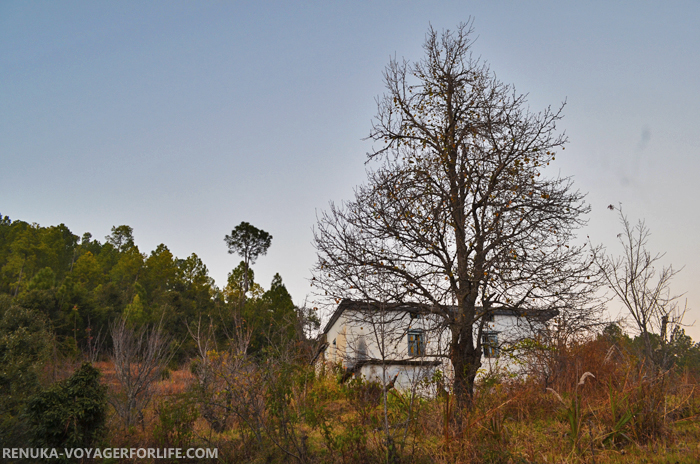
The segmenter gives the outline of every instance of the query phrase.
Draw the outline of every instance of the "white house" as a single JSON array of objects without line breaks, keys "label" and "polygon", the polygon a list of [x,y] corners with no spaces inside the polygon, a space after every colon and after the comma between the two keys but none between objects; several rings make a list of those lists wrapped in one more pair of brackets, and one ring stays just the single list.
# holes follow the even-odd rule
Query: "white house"
[{"label": "white house", "polygon": [[[367,380],[391,383],[398,388],[407,389],[417,386],[423,378],[431,378],[438,367],[448,379],[452,370],[451,365],[446,356],[449,342],[449,334],[441,318],[408,305],[389,305],[382,307],[373,303],[366,303],[345,299],[337,307],[320,336],[320,345],[314,361],[319,368],[324,365],[339,365],[346,370],[344,379],[354,376],[362,376]],[[506,346],[512,347],[516,342],[531,335],[534,325],[541,324],[556,315],[557,311],[541,311],[534,315],[508,309],[496,309],[489,313],[482,332],[483,357],[481,366],[486,372],[498,365],[515,369],[512,359],[501,357],[501,349]]]}]

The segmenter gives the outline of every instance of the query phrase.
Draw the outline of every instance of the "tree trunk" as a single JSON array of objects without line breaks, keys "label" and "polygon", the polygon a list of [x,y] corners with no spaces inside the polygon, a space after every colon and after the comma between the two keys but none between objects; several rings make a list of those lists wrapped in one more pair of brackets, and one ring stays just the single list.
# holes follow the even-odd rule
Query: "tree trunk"
[{"label": "tree trunk", "polygon": [[454,369],[454,394],[456,399],[456,403],[459,409],[470,409],[473,403],[474,385],[475,378],[478,370],[481,366],[481,349],[474,349],[473,338],[470,326],[459,331],[453,331],[453,336],[450,359]]}]

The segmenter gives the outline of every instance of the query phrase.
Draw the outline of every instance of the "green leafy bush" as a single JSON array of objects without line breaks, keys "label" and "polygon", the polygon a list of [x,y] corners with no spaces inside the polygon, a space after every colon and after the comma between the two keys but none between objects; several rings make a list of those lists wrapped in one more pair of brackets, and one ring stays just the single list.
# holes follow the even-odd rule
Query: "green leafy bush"
[{"label": "green leafy bush", "polygon": [[0,294],[0,440],[5,446],[26,444],[26,431],[25,422],[21,415],[27,402],[40,388],[40,373],[49,353],[51,337],[40,314],[35,311],[13,305],[8,297]]},{"label": "green leafy bush", "polygon": [[36,446],[44,448],[67,448],[90,447],[101,439],[105,431],[106,409],[106,387],[100,384],[99,379],[101,375],[100,371],[88,363],[84,363],[71,377],[61,382],[56,383],[30,400],[28,407],[28,414],[32,430],[33,441]]}]

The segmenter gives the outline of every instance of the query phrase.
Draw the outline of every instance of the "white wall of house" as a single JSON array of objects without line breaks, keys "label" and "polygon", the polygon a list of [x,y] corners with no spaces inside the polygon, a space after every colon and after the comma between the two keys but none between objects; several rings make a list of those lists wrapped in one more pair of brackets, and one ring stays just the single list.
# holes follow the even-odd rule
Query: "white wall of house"
[{"label": "white wall of house", "polygon": [[[436,368],[440,368],[449,382],[452,376],[451,363],[445,358],[450,338],[449,331],[437,332],[439,320],[433,315],[414,317],[407,311],[367,311],[345,310],[326,333],[328,345],[322,357],[325,362],[351,368],[359,361],[372,360],[361,367],[358,374],[369,380],[387,383],[396,377],[395,384],[398,388],[407,389],[414,387],[424,378],[432,376]],[[530,323],[516,315],[497,312],[493,317],[493,321],[486,324],[484,331],[497,341],[494,354],[498,353],[497,357],[483,356],[481,375],[498,370],[518,371],[517,353],[506,354],[502,347],[511,346],[532,333]],[[413,344],[414,353],[409,353],[409,333],[422,333],[422,349],[417,354],[415,338]],[[407,361],[424,365],[400,365]],[[440,365],[436,367],[434,361],[440,361]]]}]

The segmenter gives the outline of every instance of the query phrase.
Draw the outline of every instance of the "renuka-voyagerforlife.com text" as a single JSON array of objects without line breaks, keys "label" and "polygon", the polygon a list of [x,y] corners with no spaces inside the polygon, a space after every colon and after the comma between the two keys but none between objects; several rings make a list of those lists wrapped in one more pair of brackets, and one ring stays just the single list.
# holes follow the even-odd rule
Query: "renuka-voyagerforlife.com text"
[{"label": "renuka-voyagerforlife.com text", "polygon": [[128,459],[138,458],[143,459],[181,459],[185,458],[212,459],[218,459],[218,448],[92,448],[65,448],[61,450],[54,448],[3,448],[2,455],[4,459],[57,459],[61,457],[80,459],[86,458]]}]

